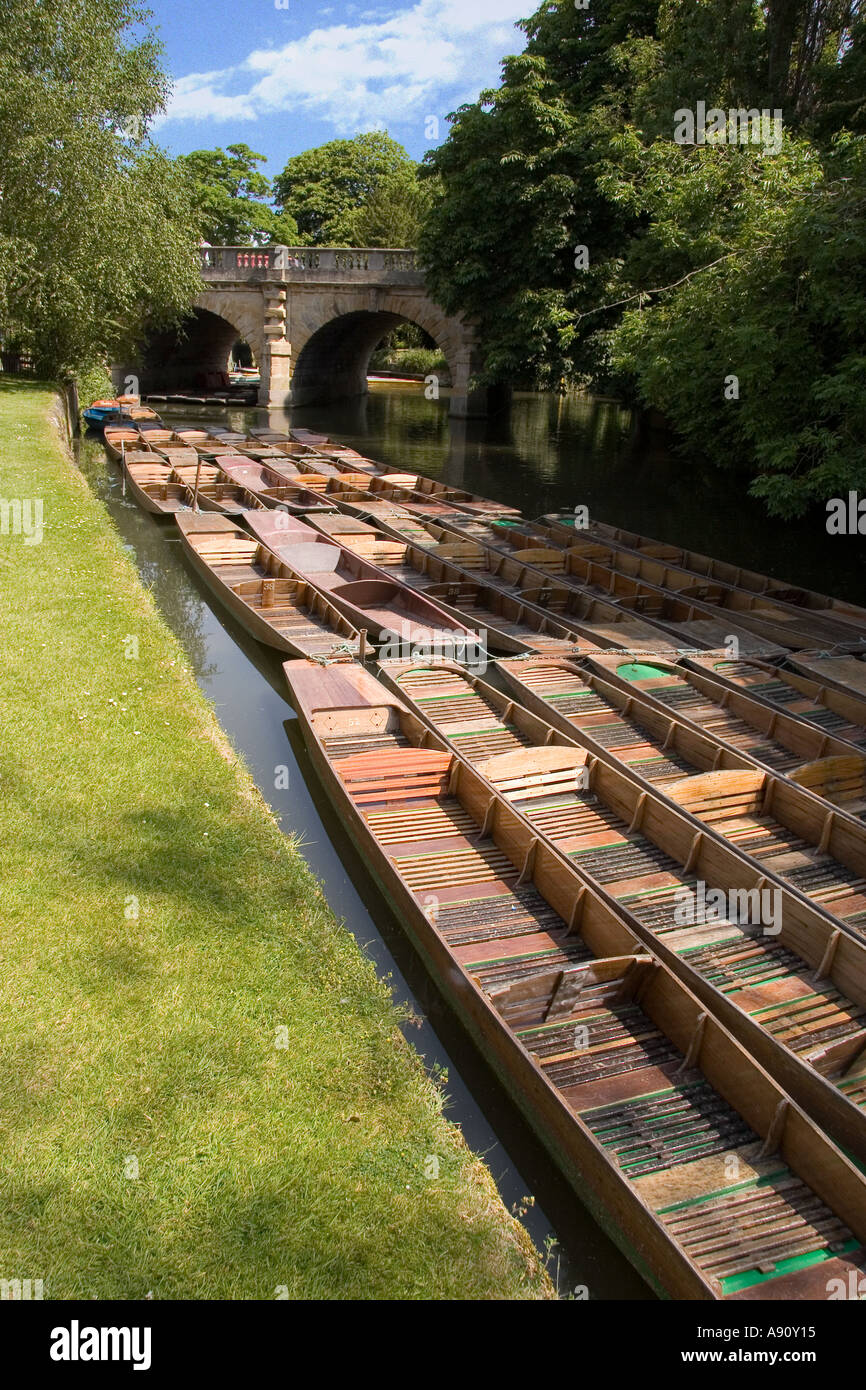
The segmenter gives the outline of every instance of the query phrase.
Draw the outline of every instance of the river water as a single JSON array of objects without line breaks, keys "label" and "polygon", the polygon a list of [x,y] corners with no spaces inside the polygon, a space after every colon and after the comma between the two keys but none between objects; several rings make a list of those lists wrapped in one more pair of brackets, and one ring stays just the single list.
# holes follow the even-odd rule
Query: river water
[{"label": "river water", "polygon": [[[403,1030],[430,1070],[446,1074],[447,1116],[460,1127],[471,1149],[484,1156],[507,1206],[521,1216],[564,1297],[644,1299],[654,1296],[571,1193],[419,965],[399,925],[355,852],[311,767],[283,683],[279,655],[261,647],[224,613],[185,564],[172,523],[144,514],[122,491],[120,469],[109,461],[98,436],[81,440],[78,463],[102,500],[164,617],[181,642],[201,688],[285,831],[301,838],[303,853],[322,882],[330,905],[415,1019]],[[866,569],[857,537],[828,537],[820,518],[794,526],[768,521],[758,505],[741,500],[745,485],[733,475],[708,474],[672,458],[661,439],[644,436],[631,413],[615,402],[579,396],[515,395],[508,410],[483,421],[451,421],[446,400],[428,401],[420,387],[376,383],[365,397],[291,413],[190,407],[162,409],[167,421],[218,421],[234,428],[265,423],[282,430],[290,424],[326,432],[369,455],[518,506],[528,516],[585,503],[591,515],[862,603],[866,601]],[[289,766],[289,788],[275,787],[277,768]]]}]

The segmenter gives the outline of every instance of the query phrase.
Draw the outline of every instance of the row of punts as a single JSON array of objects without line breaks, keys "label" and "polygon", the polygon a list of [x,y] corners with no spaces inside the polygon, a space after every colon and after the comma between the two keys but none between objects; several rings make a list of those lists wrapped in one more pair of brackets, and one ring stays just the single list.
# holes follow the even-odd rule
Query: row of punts
[{"label": "row of punts", "polygon": [[229,612],[262,643],[289,657],[282,669],[314,763],[356,845],[438,985],[580,1196],[655,1289],[671,1297],[734,1300],[822,1299],[866,1273],[866,609],[611,526],[554,514],[528,522],[511,507],[371,459],[308,430],[234,432],[144,420],[105,427],[105,442],[141,507],[175,521],[189,564]]}]

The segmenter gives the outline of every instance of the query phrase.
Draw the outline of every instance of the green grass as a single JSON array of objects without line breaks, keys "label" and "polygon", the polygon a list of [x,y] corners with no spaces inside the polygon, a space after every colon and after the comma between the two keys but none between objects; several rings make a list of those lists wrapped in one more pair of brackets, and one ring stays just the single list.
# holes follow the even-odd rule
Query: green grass
[{"label": "green grass", "polygon": [[[273,1298],[279,1288],[303,1298],[481,1298],[550,1296],[550,1285],[522,1228],[505,1211],[486,1169],[442,1116],[440,1095],[401,1036],[389,993],[330,910],[295,845],[282,836],[185,667],[182,650],[157,613],[105,513],[73,466],[47,416],[60,413],[50,388],[0,379],[0,498],[43,498],[44,541],[28,547],[21,535],[0,535],[0,891],[3,988],[0,992],[0,1278],[44,1278],[46,1298]],[[129,636],[138,637],[139,659],[126,659]]]}]

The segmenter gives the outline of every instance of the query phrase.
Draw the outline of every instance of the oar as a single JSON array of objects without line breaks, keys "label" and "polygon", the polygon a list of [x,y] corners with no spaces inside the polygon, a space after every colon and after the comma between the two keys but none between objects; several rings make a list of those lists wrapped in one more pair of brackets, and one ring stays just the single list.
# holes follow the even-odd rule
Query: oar
[{"label": "oar", "polygon": [[193,505],[193,512],[199,512],[198,501],[199,482],[201,463],[201,455],[199,452],[198,456],[194,490]]},{"label": "oar", "polygon": [[122,478],[122,497],[125,498],[126,492],[125,450],[125,441],[121,440],[121,456]]}]

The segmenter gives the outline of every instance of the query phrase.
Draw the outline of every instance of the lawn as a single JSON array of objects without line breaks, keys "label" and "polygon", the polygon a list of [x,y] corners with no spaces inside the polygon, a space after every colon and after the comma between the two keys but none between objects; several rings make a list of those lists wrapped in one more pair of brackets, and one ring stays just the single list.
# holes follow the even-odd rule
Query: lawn
[{"label": "lawn", "polygon": [[0,378],[0,721],[0,934],[3,988],[0,994],[0,1278],[44,1279],[45,1298],[529,1298],[550,1296],[550,1286],[526,1234],[503,1208],[488,1172],[441,1113],[441,1096],[403,1039],[388,991],[333,914],[297,848],[280,832],[185,666],[182,650],[157,613],[106,514],[72,464],[56,424],[61,412],[52,389]]}]

